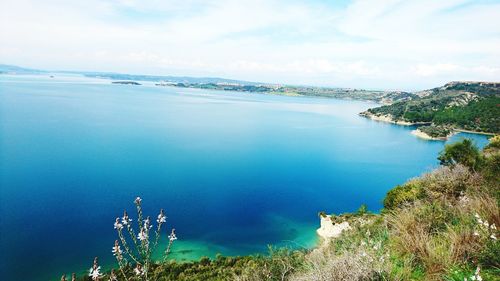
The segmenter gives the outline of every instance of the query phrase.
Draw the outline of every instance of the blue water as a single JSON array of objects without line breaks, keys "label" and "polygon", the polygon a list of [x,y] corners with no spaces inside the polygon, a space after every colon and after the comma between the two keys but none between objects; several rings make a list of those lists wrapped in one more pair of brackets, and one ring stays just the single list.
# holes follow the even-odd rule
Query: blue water
[{"label": "blue water", "polygon": [[[185,259],[219,253],[232,255],[266,252],[266,244],[289,245],[311,247],[315,244],[318,211],[337,212],[354,211],[364,202],[373,211],[379,210],[383,196],[392,187],[437,166],[436,156],[443,147],[443,142],[421,140],[410,134],[411,128],[372,121],[360,117],[356,114],[376,104],[365,102],[316,98],[275,96],[160,87],[149,84],[140,86],[114,85],[108,81],[71,76],[0,76],[0,275],[3,280],[57,280],[63,272],[80,271],[90,268],[93,256],[99,256],[102,264],[113,265],[111,247],[115,238],[113,227],[114,218],[127,208],[133,214],[133,198],[141,195],[146,213],[155,216],[160,208],[164,208],[169,218],[168,225],[176,228],[180,239],[174,250],[174,257]],[[452,138],[471,137],[481,146],[487,142],[486,136],[461,134]]]}]

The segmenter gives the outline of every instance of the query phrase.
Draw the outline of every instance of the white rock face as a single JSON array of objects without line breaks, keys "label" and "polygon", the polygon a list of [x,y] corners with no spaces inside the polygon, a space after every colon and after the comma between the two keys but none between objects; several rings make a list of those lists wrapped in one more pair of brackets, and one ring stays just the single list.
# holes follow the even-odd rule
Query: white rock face
[{"label": "white rock face", "polygon": [[317,232],[319,236],[326,239],[338,237],[345,230],[347,230],[351,228],[348,222],[345,222],[333,224],[329,215],[325,217],[321,217],[321,225],[319,229],[317,229]]}]

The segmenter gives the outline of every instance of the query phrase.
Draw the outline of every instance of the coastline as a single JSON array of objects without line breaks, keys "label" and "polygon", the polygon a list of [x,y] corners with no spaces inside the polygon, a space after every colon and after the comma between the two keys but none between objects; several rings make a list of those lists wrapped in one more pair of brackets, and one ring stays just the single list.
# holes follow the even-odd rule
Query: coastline
[{"label": "coastline", "polygon": [[427,140],[445,141],[450,137],[457,133],[455,132],[453,132],[448,135],[444,137],[433,137],[422,131],[418,129],[414,129],[416,130],[412,130],[411,133],[412,134],[419,138]]},{"label": "coastline", "polygon": [[[431,122],[411,122],[394,120],[394,118],[390,115],[382,115],[378,116],[366,111],[359,113],[360,116],[376,121],[394,124],[397,125],[407,126],[430,125],[433,123]],[[449,138],[456,134],[461,132],[466,133],[477,134],[490,136],[494,136],[497,134],[492,133],[477,131],[462,129],[455,128],[451,128],[452,132],[448,135],[444,137],[433,137],[423,132],[417,128],[410,133],[422,139],[429,140],[434,140],[445,141]]]},{"label": "coastline", "polygon": [[327,216],[321,216],[320,219],[320,227],[316,231],[319,236],[325,240],[330,240],[328,239],[339,237],[343,231],[351,229],[350,224],[346,221],[345,221],[341,223],[333,223],[330,215],[325,215]]},{"label": "coastline", "polygon": [[424,125],[431,124],[428,122],[418,122],[414,123],[406,121],[402,121],[394,120],[394,118],[390,115],[375,115],[366,111],[364,112],[359,113],[359,115],[370,119],[376,121],[384,122],[398,125],[407,126],[420,125]]},{"label": "coastline", "polygon": [[496,135],[495,133],[491,133],[485,132],[476,131],[461,129],[453,129],[454,131],[467,133],[478,134],[491,136],[495,136]]}]

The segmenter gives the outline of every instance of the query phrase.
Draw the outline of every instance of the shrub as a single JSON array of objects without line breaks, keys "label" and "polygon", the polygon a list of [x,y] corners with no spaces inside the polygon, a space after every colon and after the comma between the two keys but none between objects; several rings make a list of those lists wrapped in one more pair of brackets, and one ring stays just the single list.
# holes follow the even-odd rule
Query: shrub
[{"label": "shrub", "polygon": [[458,164],[454,168],[448,167],[441,167],[429,173],[423,175],[420,179],[420,184],[425,190],[427,195],[433,198],[438,198],[442,197],[455,198],[459,196],[467,187],[475,184],[475,178],[473,175],[465,166]]},{"label": "shrub", "polygon": [[500,182],[500,153],[495,153],[485,158],[484,165],[482,172],[486,180],[490,181],[498,187],[498,183]]},{"label": "shrub", "polygon": [[356,212],[357,217],[358,216],[362,216],[368,213],[369,212],[367,207],[366,204],[362,204]]},{"label": "shrub", "polygon": [[389,191],[384,199],[383,204],[386,209],[390,210],[415,201],[424,197],[425,195],[424,191],[421,185],[419,180],[414,179],[402,185],[399,185]]},{"label": "shrub", "polygon": [[449,166],[453,167],[458,164],[462,164],[472,170],[477,170],[480,166],[482,158],[480,154],[479,150],[472,140],[468,139],[464,139],[460,142],[457,142],[452,144],[446,145],[444,150],[440,154],[438,158],[441,165]]}]

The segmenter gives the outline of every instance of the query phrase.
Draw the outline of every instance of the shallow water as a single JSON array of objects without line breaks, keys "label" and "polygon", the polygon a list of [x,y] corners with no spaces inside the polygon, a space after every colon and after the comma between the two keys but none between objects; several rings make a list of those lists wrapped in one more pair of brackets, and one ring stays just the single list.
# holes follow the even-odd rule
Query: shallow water
[{"label": "shallow water", "polygon": [[[287,97],[162,87],[146,84],[141,86],[115,85],[106,80],[91,79],[74,76],[0,76],[0,275],[5,280],[57,280],[63,272],[80,271],[90,268],[93,256],[99,256],[102,264],[114,264],[110,249],[115,239],[113,221],[126,208],[133,215],[133,198],[142,196],[146,213],[155,216],[160,208],[164,208],[168,216],[168,225],[176,228],[179,239],[172,254],[178,259],[190,259],[218,253],[229,255],[265,253],[268,244],[310,248],[316,242],[317,211],[332,213],[354,211],[364,202],[373,212],[381,209],[381,200],[390,188],[437,166],[437,155],[445,142],[421,140],[409,133],[413,128],[377,122],[359,117],[357,113],[376,105],[367,102],[301,97]],[[452,141],[464,136],[473,138],[482,147],[488,140],[483,135],[459,134]]]}]

